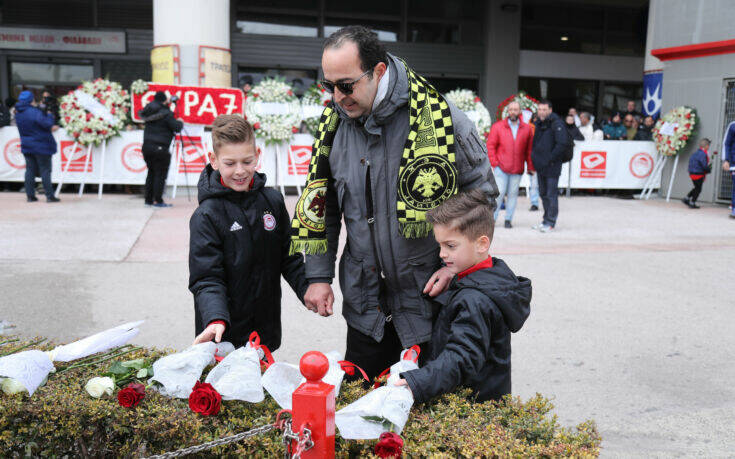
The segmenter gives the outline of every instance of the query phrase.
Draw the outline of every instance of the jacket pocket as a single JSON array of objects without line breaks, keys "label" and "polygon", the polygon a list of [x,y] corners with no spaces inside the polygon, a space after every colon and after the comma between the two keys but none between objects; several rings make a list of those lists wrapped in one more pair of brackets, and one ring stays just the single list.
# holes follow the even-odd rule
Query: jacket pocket
[{"label": "jacket pocket", "polygon": [[439,248],[434,248],[429,252],[419,256],[409,259],[408,263],[415,285],[415,294],[418,300],[414,303],[417,307],[413,312],[419,313],[426,318],[432,318],[432,302],[424,298],[423,293],[424,288],[429,279],[440,267],[438,260]]},{"label": "jacket pocket", "polygon": [[360,314],[364,313],[367,308],[367,304],[364,284],[365,280],[363,265],[363,259],[358,259],[350,255],[349,251],[346,248],[340,260],[339,271],[339,275],[340,285],[342,292],[344,304],[349,307],[354,311]]}]

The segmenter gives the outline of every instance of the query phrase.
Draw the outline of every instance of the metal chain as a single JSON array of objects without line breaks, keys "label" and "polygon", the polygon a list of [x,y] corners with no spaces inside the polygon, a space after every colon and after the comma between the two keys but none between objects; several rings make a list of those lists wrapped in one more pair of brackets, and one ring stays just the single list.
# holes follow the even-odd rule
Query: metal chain
[{"label": "metal chain", "polygon": [[[285,447],[284,458],[298,459],[302,453],[309,450],[315,445],[311,437],[311,432],[309,428],[304,427],[301,432],[297,433],[292,430],[291,421],[287,420],[282,424],[283,434],[283,440]],[[297,443],[296,448],[291,455],[291,442],[296,441]]]},{"label": "metal chain", "polygon": [[205,443],[171,452],[163,453],[165,454],[151,456],[145,459],[161,459],[179,457],[196,453],[210,449],[215,447],[237,442],[247,438],[267,433],[276,428],[276,425],[269,424],[251,430],[215,440]]}]

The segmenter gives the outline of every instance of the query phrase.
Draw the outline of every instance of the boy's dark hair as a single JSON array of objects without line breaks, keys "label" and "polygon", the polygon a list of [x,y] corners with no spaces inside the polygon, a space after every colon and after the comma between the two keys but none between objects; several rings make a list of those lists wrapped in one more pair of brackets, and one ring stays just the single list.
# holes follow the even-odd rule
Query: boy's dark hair
[{"label": "boy's dark hair", "polygon": [[547,105],[549,108],[553,108],[553,106],[550,100],[546,99],[542,99],[538,101],[537,105]]},{"label": "boy's dark hair", "polygon": [[705,137],[700,140],[700,143],[705,142],[708,146],[711,145],[711,141],[710,139]]},{"label": "boy's dark hair", "polygon": [[212,126],[212,140],[214,153],[217,154],[218,149],[223,145],[250,142],[255,146],[255,136],[254,131],[250,123],[241,116],[237,115],[218,115],[215,119]]},{"label": "boy's dark hair", "polygon": [[[387,54],[385,49],[378,39],[377,33],[363,26],[352,25],[341,28],[330,35],[324,42],[323,49],[341,47],[345,41],[350,41],[356,44],[358,49],[361,63],[361,70],[366,71],[374,68],[378,63],[382,62],[388,65]],[[372,74],[367,74],[368,78],[372,78]]]},{"label": "boy's dark hair", "polygon": [[492,209],[483,191],[479,189],[474,189],[467,192],[461,192],[449,198],[439,206],[429,211],[426,217],[427,222],[447,226],[458,231],[472,241],[484,235],[492,241],[494,230],[494,218]]}]

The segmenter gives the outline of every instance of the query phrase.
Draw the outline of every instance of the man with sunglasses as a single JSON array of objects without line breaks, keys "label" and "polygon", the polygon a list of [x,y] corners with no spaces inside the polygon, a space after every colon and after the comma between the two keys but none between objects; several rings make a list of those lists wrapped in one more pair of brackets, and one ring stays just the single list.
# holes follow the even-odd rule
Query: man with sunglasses
[{"label": "man with sunglasses", "polygon": [[[472,122],[398,58],[387,53],[374,32],[360,26],[348,26],[337,31],[325,41],[322,59],[323,87],[333,95],[333,104],[325,109],[315,144],[310,176],[297,208],[293,224],[292,250],[306,250],[306,272],[310,285],[305,296],[306,307],[324,316],[331,316],[334,297],[332,289],[341,223],[344,218],[347,231],[347,242],[339,266],[343,305],[342,312],[348,324],[346,359],[362,367],[371,379],[398,360],[401,349],[428,342],[432,326],[432,297],[444,292],[453,277],[452,273],[441,265],[438,246],[428,225],[419,217],[455,192],[481,187],[494,209],[497,191],[484,144],[480,139]],[[426,153],[425,145],[432,145],[445,155]]]}]

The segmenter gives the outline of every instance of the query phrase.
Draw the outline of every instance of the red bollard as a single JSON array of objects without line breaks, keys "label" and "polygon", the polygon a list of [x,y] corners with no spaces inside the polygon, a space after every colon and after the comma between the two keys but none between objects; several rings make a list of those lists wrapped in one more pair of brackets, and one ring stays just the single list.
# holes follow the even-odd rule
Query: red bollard
[{"label": "red bollard", "polygon": [[[307,381],[297,388],[292,395],[292,429],[296,433],[302,432],[304,427],[310,429],[313,447],[305,451],[300,456],[305,459],[316,458],[335,458],[335,395],[333,386],[322,381],[329,368],[329,362],[325,355],[317,351],[310,351],[303,355],[300,361],[300,371]],[[292,451],[296,451],[298,446],[294,440],[292,444]]]}]

